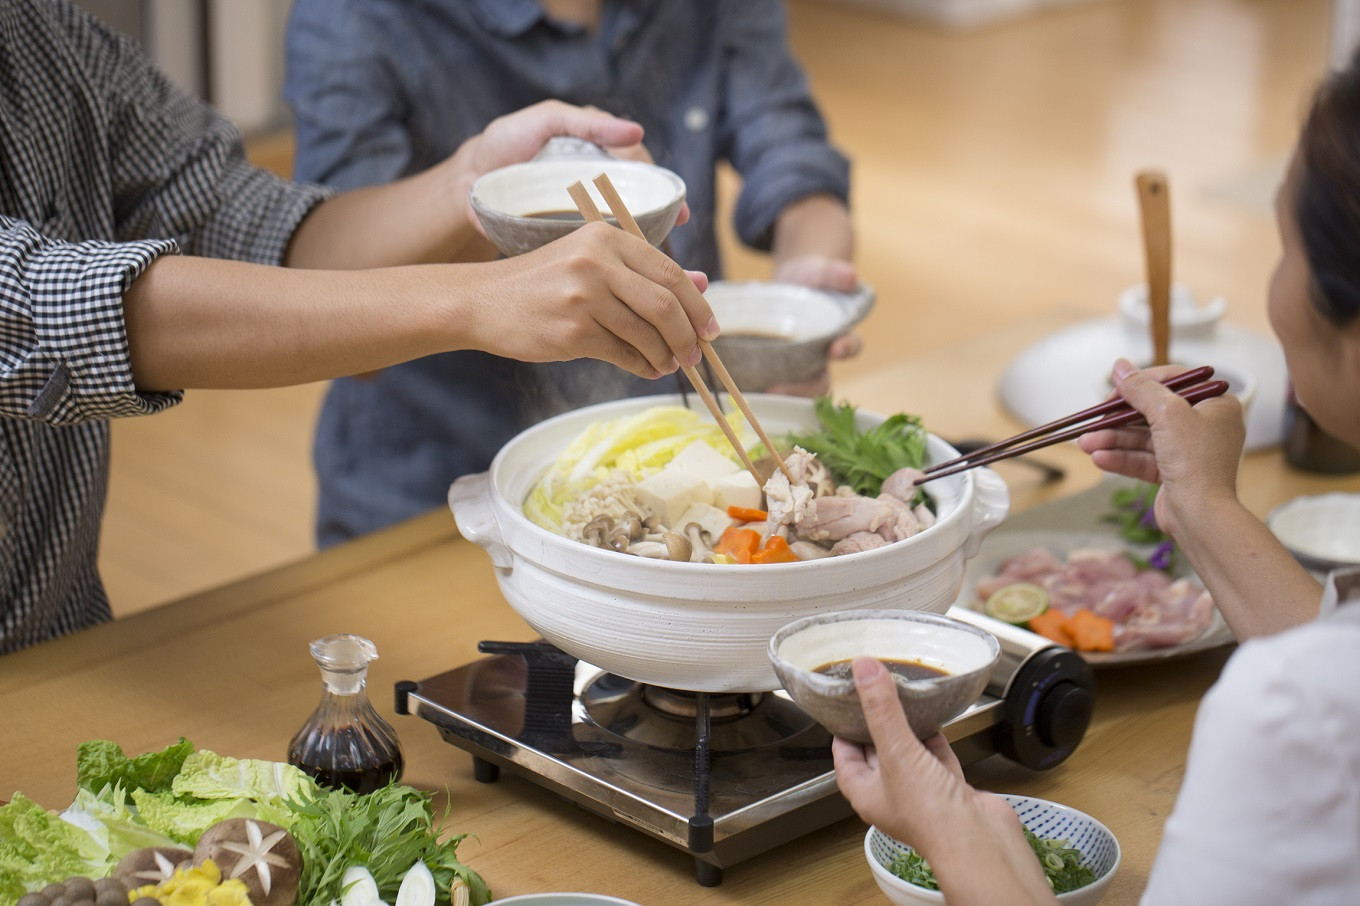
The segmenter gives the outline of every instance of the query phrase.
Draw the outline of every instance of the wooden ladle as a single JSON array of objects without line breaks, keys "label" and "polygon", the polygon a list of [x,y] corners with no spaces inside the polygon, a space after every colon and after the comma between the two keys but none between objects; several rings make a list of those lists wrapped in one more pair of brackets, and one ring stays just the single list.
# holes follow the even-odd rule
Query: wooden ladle
[{"label": "wooden ladle", "polygon": [[1169,188],[1165,174],[1159,171],[1148,170],[1137,173],[1135,181],[1141,218],[1145,257],[1149,314],[1153,355],[1151,365],[1164,365],[1169,363],[1171,270],[1172,264]]}]

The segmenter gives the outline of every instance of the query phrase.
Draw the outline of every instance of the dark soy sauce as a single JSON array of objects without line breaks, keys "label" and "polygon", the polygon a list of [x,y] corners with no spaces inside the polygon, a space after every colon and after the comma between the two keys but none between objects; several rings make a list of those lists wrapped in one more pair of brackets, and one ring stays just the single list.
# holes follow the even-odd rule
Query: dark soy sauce
[{"label": "dark soy sauce", "polygon": [[404,760],[400,747],[389,743],[382,733],[358,724],[311,728],[302,738],[295,740],[289,755],[289,762],[309,775],[321,786],[332,789],[345,789],[358,794],[367,794],[384,787],[401,776],[404,766]]},{"label": "dark soy sauce", "polygon": [[[886,667],[895,680],[904,680],[908,681],[934,679],[950,675],[947,671],[916,661],[908,661],[880,658],[880,662]],[[825,664],[816,668],[813,672],[826,675],[836,679],[852,679],[852,657]]]},{"label": "dark soy sauce", "polygon": [[394,779],[400,776],[403,767],[400,757],[395,760],[371,766],[365,766],[355,769],[325,768],[304,764],[296,765],[312,777],[320,786],[335,790],[344,789],[357,794],[368,794],[385,787]]}]

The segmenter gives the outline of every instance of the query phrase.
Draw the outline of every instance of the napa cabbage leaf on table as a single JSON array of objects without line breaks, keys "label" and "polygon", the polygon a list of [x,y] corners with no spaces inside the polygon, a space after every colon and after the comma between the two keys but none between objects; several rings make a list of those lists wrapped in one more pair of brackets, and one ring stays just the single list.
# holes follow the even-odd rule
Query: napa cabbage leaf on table
[{"label": "napa cabbage leaf on table", "polygon": [[224,818],[245,817],[269,822],[288,829],[307,859],[298,906],[328,906],[343,894],[340,881],[347,866],[363,863],[386,898],[395,896],[415,862],[424,862],[435,878],[437,903],[447,904],[453,879],[462,879],[475,906],[491,901],[485,882],[457,858],[457,847],[465,835],[441,836],[441,822],[435,819],[431,794],[397,782],[367,795],[322,789],[307,774],[286,763],[229,757],[196,748],[183,739],[161,751],[128,758],[115,743],[100,740],[80,745],[77,755],[78,792],[70,807],[60,813],[45,809],[18,792],[0,811],[0,906],[11,906],[25,893],[79,875],[94,878],[106,877],[125,854],[147,846],[193,846],[206,829]]}]

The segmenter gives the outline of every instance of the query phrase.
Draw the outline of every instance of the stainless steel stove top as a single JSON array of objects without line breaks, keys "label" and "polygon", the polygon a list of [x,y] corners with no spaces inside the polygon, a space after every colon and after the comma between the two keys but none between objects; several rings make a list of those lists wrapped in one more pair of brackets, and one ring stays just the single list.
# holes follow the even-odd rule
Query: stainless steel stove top
[{"label": "stainless steel stove top", "polygon": [[[719,884],[723,869],[852,814],[835,786],[829,735],[780,692],[721,694],[695,693],[641,685],[581,662],[546,643],[483,642],[479,648],[490,656],[424,680],[397,683],[397,710],[432,722],[448,742],[471,753],[476,779],[493,783],[502,768],[513,770],[595,813],[626,824],[694,856],[698,881],[707,887]],[[1073,653],[975,614],[1002,639],[1003,657],[983,698],[943,729],[964,764],[1000,752],[1032,767],[1051,767],[1066,757],[1079,741],[1090,715],[1090,669]]]}]

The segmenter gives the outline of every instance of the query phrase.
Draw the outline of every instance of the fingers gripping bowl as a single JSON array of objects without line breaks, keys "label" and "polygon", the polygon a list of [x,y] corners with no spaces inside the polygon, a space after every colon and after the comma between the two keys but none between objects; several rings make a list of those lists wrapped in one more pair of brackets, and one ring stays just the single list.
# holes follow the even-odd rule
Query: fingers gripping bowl
[{"label": "fingers gripping bowl", "polygon": [[[644,559],[584,545],[537,526],[524,516],[522,504],[537,480],[572,440],[594,421],[634,414],[657,404],[682,404],[679,396],[630,399],[583,408],[540,423],[512,439],[496,456],[488,472],[460,477],[450,488],[449,502],[462,535],[488,551],[502,593],[518,614],[547,640],[571,655],[628,679],[684,690],[714,692],[774,690],[781,685],[766,652],[769,639],[785,624],[816,613],[871,608],[943,612],[957,596],[967,558],[974,555],[986,534],[1006,517],[1009,500],[1005,484],[991,470],[977,469],[930,483],[938,520],[933,526],[905,540],[871,550],[822,560],[754,566],[675,562]],[[811,399],[753,394],[747,400],[770,435],[810,430],[817,422]],[[938,437],[928,437],[927,461],[951,459],[956,451]],[[857,417],[870,426],[882,418],[861,411]]]}]

